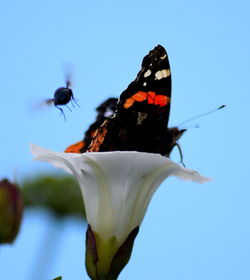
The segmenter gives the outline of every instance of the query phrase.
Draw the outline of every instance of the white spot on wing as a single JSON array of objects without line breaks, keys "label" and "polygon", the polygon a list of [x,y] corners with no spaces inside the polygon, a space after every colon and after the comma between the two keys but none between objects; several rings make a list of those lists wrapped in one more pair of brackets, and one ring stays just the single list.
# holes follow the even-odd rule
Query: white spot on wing
[{"label": "white spot on wing", "polygon": [[145,78],[150,76],[151,74],[151,70],[149,68],[144,74],[144,76]]},{"label": "white spot on wing", "polygon": [[155,73],[155,76],[157,80],[161,80],[162,78],[166,78],[170,76],[170,69],[162,69],[164,70],[160,70]]},{"label": "white spot on wing", "polygon": [[113,110],[112,110],[109,108],[108,107],[104,114],[105,117],[111,117],[113,114],[114,113]]},{"label": "white spot on wing", "polygon": [[146,86],[147,84],[147,82],[145,82],[144,81],[143,86]]},{"label": "white spot on wing", "polygon": [[168,56],[165,54],[161,57],[159,58],[162,59],[162,60],[166,58]]}]

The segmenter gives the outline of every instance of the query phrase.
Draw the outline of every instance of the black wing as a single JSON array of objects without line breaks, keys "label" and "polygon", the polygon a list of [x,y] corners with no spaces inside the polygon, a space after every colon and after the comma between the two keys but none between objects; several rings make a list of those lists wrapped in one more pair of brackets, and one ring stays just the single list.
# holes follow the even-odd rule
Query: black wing
[{"label": "black wing", "polygon": [[170,67],[167,54],[165,50],[162,46],[158,45],[145,56],[142,62],[142,67],[136,78],[121,95],[116,108],[115,114],[112,118],[108,118],[98,130],[88,150],[89,151],[113,151],[117,150],[124,151],[137,151],[159,153],[163,155],[167,155],[166,143],[169,135],[167,126],[168,122],[170,106],[171,86],[171,76]]}]

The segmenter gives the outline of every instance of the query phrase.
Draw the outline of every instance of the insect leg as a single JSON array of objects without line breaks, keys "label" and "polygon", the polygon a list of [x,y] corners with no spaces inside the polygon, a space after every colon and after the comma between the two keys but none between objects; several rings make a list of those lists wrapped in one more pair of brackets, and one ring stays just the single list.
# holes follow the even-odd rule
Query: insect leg
[{"label": "insect leg", "polygon": [[59,109],[61,112],[61,116],[62,114],[66,123],[66,118],[64,112],[62,111],[64,110],[59,107],[55,105],[55,107]]},{"label": "insect leg", "polygon": [[74,108],[73,102],[80,108],[79,104],[76,102],[79,101],[75,99],[73,95],[72,93],[72,95],[71,102]]},{"label": "insect leg", "polygon": [[185,167],[186,167],[183,161],[183,155],[180,145],[177,143],[175,143],[173,147],[174,148],[176,146],[179,152],[180,156],[180,161],[184,168]]},{"label": "insect leg", "polygon": [[71,98],[71,103],[73,107],[74,108],[75,108],[74,104]]},{"label": "insect leg", "polygon": [[64,105],[67,107],[72,113],[72,111],[68,105],[66,104]]}]

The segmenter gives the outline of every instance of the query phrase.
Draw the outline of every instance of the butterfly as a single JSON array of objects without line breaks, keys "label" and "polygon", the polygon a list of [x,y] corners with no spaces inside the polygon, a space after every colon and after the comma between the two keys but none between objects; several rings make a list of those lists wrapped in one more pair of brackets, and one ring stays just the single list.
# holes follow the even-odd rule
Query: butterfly
[{"label": "butterfly", "polygon": [[[187,129],[180,129],[176,127],[168,128],[168,124],[171,100],[171,75],[170,66],[166,50],[159,44],[145,56],[142,61],[141,68],[134,81],[122,92],[118,101],[113,100],[111,112],[110,116],[105,115],[103,111],[99,112],[96,122],[92,125],[86,133],[84,140],[77,143],[67,148],[65,152],[93,152],[116,151],[134,151],[154,153],[158,153],[168,157],[175,146],[179,147],[177,143],[178,140]],[[103,108],[107,108],[108,101],[103,103]]]}]

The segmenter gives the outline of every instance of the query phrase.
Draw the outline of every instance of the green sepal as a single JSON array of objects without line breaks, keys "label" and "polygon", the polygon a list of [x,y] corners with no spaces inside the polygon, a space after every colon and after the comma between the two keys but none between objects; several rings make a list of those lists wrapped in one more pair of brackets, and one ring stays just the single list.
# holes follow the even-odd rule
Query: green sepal
[{"label": "green sepal", "polygon": [[94,233],[89,225],[87,230],[86,237],[86,258],[85,262],[88,275],[93,280],[116,280],[124,267],[125,267],[129,260],[131,255],[134,241],[139,231],[139,226],[134,229],[119,248],[117,238],[113,237],[105,241],[96,233]]},{"label": "green sepal", "polygon": [[129,260],[130,259],[133,247],[134,241],[139,231],[139,226],[137,226],[129,235],[125,241],[120,247],[115,255],[112,260],[110,268],[109,276],[108,280],[113,280],[117,279],[120,273],[124,267],[125,267]]},{"label": "green sepal", "polygon": [[88,225],[88,228],[86,234],[86,253],[85,264],[87,272],[89,276],[92,280],[96,280],[98,279],[97,274],[97,268],[98,256],[96,244],[96,239],[94,234],[92,230],[90,225]]}]

